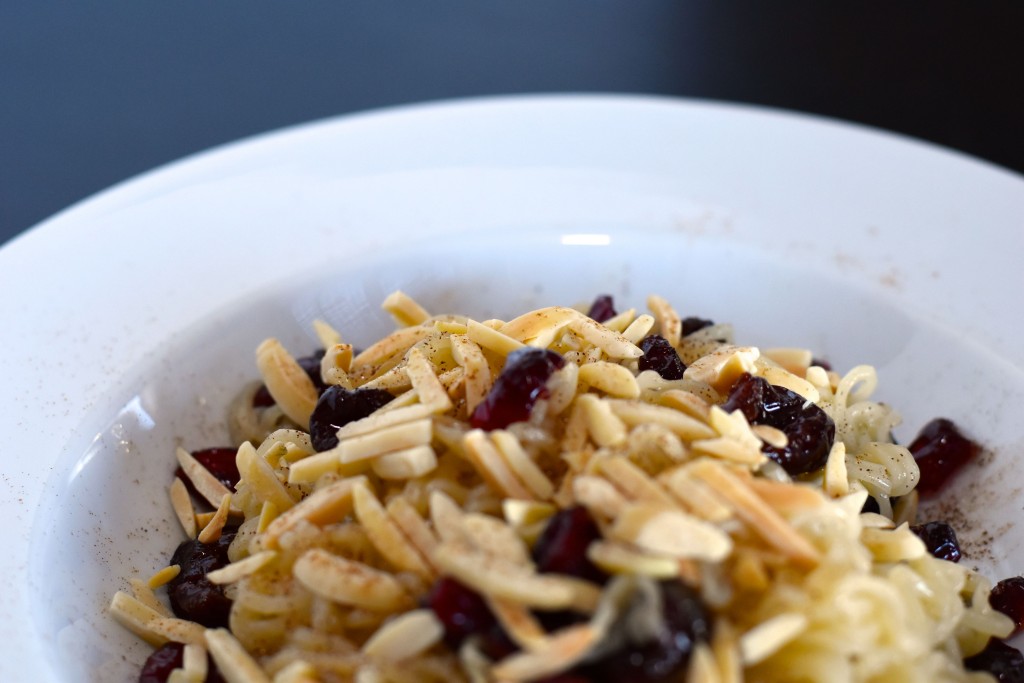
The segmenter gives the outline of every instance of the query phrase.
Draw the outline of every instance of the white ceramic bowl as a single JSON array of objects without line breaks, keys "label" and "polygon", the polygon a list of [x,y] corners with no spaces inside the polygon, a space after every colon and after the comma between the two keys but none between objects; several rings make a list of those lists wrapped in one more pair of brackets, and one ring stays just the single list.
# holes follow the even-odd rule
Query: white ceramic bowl
[{"label": "white ceramic bowl", "polygon": [[985,443],[990,453],[961,478],[948,499],[971,562],[997,578],[1022,570],[1024,533],[1016,527],[1019,458],[1024,447],[1024,350],[1018,298],[1024,283],[1017,261],[1024,252],[1024,180],[999,169],[928,145],[844,124],[748,107],[636,97],[561,96],[508,98],[411,107],[311,124],[214,150],[132,180],[62,213],[0,251],[2,342],[0,404],[9,420],[3,457],[3,560],[8,589],[0,594],[0,681],[128,681],[148,651],[103,612],[113,592],[163,566],[178,536],[166,494],[176,444],[197,448],[224,443],[223,409],[241,383],[256,377],[252,351],[263,337],[275,334],[298,353],[314,348],[309,321],[324,316],[360,345],[389,329],[378,304],[390,290],[401,287],[433,310],[505,317],[542,304],[573,304],[607,291],[624,305],[642,307],[649,292],[667,296],[683,312],[735,323],[738,339],[758,345],[806,345],[841,369],[865,362],[879,367],[881,396],[904,413],[903,440],[933,416],[948,415]]}]

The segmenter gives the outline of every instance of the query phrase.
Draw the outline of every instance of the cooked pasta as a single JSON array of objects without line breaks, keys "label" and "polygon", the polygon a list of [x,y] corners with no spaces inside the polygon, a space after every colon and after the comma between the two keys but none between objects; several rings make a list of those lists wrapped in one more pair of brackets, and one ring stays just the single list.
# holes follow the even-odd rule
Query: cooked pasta
[{"label": "cooked pasta", "polygon": [[[266,340],[256,353],[263,381],[241,390],[228,415],[240,480],[230,491],[207,487],[214,513],[195,513],[179,481],[171,491],[185,531],[207,543],[230,538],[225,566],[206,575],[231,600],[227,628],[205,627],[169,612],[148,587],[114,597],[112,614],[154,646],[173,640],[189,645],[174,680],[204,680],[203,650],[231,681],[540,681],[564,674],[567,680],[676,680],[730,683],[994,680],[986,673],[965,670],[963,660],[1014,628],[1009,618],[988,606],[989,582],[972,569],[934,557],[910,527],[917,509],[918,467],[911,452],[891,439],[899,415],[871,398],[879,378],[867,364],[840,375],[815,363],[807,350],[737,346],[730,326],[702,321],[694,331],[664,298],[649,297],[650,315],[630,310],[598,322],[574,308],[549,307],[505,321],[431,315],[406,294],[394,293],[384,303],[400,327],[359,353],[322,320],[315,329],[327,348],[312,374],[275,340]],[[158,576],[173,583],[181,566]],[[865,511],[870,496],[879,512]]]}]

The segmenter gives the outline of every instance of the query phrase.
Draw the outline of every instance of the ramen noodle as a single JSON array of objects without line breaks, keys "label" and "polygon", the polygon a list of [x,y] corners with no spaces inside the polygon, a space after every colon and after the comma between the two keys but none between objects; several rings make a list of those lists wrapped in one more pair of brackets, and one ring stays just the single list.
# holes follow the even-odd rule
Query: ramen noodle
[{"label": "ramen noodle", "polygon": [[[668,301],[652,295],[647,313],[627,310],[600,323],[575,308],[546,307],[506,321],[432,315],[399,291],[384,302],[399,328],[360,352],[324,322],[315,325],[325,351],[316,377],[339,392],[387,391],[386,403],[336,428],[338,442],[318,451],[308,428],[321,391],[282,344],[269,339],[257,349],[257,365],[273,402],[254,401],[259,383],[242,392],[231,408],[230,424],[241,481],[230,491],[184,450],[178,453],[184,473],[212,511],[198,513],[188,489],[176,478],[170,498],[186,535],[210,543],[237,525],[227,565],[207,575],[231,600],[228,628],[208,628],[171,614],[158,594],[182,568],[171,566],[115,597],[111,610],[121,622],[155,646],[170,641],[187,644],[172,680],[202,681],[208,654],[230,681],[535,681],[617,667],[631,649],[650,653],[666,629],[682,629],[690,640],[674,654],[675,680],[725,683],[787,681],[986,681],[989,674],[966,671],[962,660],[1012,631],[1012,621],[988,606],[989,582],[971,569],[933,557],[909,527],[916,513],[918,468],[910,452],[890,438],[899,416],[871,398],[878,377],[866,364],[840,375],[815,362],[809,351],[736,345],[729,326],[708,324],[693,332]],[[740,408],[729,410],[737,384],[755,377],[797,399],[792,411],[820,410],[835,431],[813,470],[793,474],[776,456],[801,434],[747,418]],[[497,426],[479,418],[508,408],[500,403],[512,362],[529,357],[550,364],[526,394],[519,418]],[[564,566],[587,566],[587,572],[550,571],[537,554],[571,547],[537,548],[572,514],[594,534]],[[456,614],[466,633],[456,634],[438,592],[453,585],[480,604],[485,624],[475,631],[470,614]],[[654,333],[678,356],[681,377],[643,366],[654,354],[640,348]],[[670,597],[680,593],[705,619],[681,625]],[[879,512],[862,512],[870,495]]]}]

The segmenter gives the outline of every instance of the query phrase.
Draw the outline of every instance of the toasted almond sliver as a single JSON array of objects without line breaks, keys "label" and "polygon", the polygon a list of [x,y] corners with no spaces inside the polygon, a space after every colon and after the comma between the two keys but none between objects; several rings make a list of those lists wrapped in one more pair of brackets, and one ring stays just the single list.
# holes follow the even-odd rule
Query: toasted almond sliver
[{"label": "toasted almond sliver", "polygon": [[642,501],[652,504],[656,504],[669,509],[677,507],[674,501],[663,488],[652,479],[642,470],[626,458],[619,456],[600,460],[599,467],[600,473],[628,498],[634,501]]},{"label": "toasted almond sliver", "polygon": [[381,307],[390,314],[399,326],[406,327],[422,324],[430,318],[430,314],[420,305],[416,301],[400,290],[396,290],[387,296]]},{"label": "toasted almond sliver", "polygon": [[447,412],[452,406],[452,402],[445,388],[438,378],[431,363],[418,348],[413,347],[408,353],[406,371],[414,389],[419,397],[420,403],[431,408],[433,412],[440,413]]},{"label": "toasted almond sliver", "polygon": [[770,480],[755,478],[746,483],[755,493],[771,507],[784,516],[820,507],[825,504],[825,500],[820,490],[806,485],[778,482]]},{"label": "toasted almond sliver", "polygon": [[[433,412],[431,407],[418,404],[406,405],[391,409],[387,408],[403,398],[399,397],[368,417],[348,423],[338,430],[337,435],[339,439],[343,440],[376,432],[405,423],[417,421],[430,416]],[[412,399],[413,393],[409,392],[408,396]]]},{"label": "toasted almond sliver", "polygon": [[648,576],[658,579],[669,579],[678,577],[680,572],[678,560],[668,557],[649,554],[619,542],[606,540],[592,542],[587,550],[587,557],[598,567],[611,574],[627,574]]},{"label": "toasted almond sliver", "polygon": [[755,347],[743,347],[732,345],[725,345],[691,363],[684,372],[684,378],[708,384],[720,392],[727,390],[743,373],[755,373],[755,362],[761,352]]},{"label": "toasted almond sliver", "polygon": [[716,436],[716,432],[707,424],[675,409],[659,405],[654,405],[632,400],[610,400],[613,412],[629,426],[634,426],[650,422],[660,424],[675,433],[686,442],[701,439],[712,438]]},{"label": "toasted almond sliver", "polygon": [[277,557],[277,553],[273,551],[261,551],[243,559],[229,564],[219,569],[208,572],[206,578],[211,582],[217,584],[227,584],[234,583],[254,573]]},{"label": "toasted almond sliver", "polygon": [[291,420],[300,425],[308,424],[310,416],[316,404],[318,396],[313,382],[299,364],[285,349],[278,340],[271,338],[261,343],[256,349],[256,362],[265,385],[278,406]]},{"label": "toasted almond sliver", "polygon": [[109,609],[110,613],[119,623],[154,647],[158,647],[167,642],[167,638],[153,630],[150,625],[158,619],[163,618],[164,615],[124,592],[118,590],[113,597]]},{"label": "toasted almond sliver", "polygon": [[322,526],[332,522],[339,521],[349,514],[353,508],[353,491],[356,486],[366,481],[366,477],[358,476],[341,480],[315,491],[300,502],[274,519],[266,529],[265,534],[269,547],[273,547],[282,534],[294,528],[299,522],[304,521]]},{"label": "toasted almond sliver", "polygon": [[679,411],[696,419],[701,422],[706,422],[709,418],[711,405],[705,399],[690,391],[675,389],[670,389],[661,393],[658,398],[659,404]]},{"label": "toasted almond sliver", "polygon": [[517,528],[548,520],[558,509],[550,503],[509,499],[503,499],[502,506],[504,518],[512,527]]},{"label": "toasted almond sliver", "polygon": [[330,472],[337,472],[340,466],[337,451],[333,449],[306,457],[290,465],[288,472],[288,484],[310,484],[315,482],[322,476]]},{"label": "toasted almond sliver", "polygon": [[593,612],[600,598],[600,590],[597,586],[575,578],[552,574],[536,574],[520,565],[478,551],[467,545],[445,542],[438,547],[434,557],[436,563],[441,570],[484,595],[507,599],[529,607],[547,610],[574,609],[584,612]]},{"label": "toasted almond sliver", "polygon": [[807,349],[788,347],[762,349],[761,354],[765,357],[776,363],[788,371],[800,377],[804,376],[807,370],[811,365],[813,355],[811,351]]},{"label": "toasted almond sliver", "polygon": [[655,317],[659,325],[660,335],[668,341],[670,345],[674,347],[678,346],[682,336],[682,322],[679,315],[666,299],[656,295],[650,295],[647,299],[647,305]]},{"label": "toasted almond sliver", "polygon": [[172,617],[173,615],[169,608],[155,595],[154,589],[150,587],[148,582],[138,578],[133,578],[129,580],[134,598],[146,606],[159,613],[159,615],[167,617]]},{"label": "toasted almond sliver", "polygon": [[419,609],[401,615],[387,622],[372,635],[362,648],[364,654],[376,661],[395,662],[410,658],[425,651],[440,641],[444,633],[444,626],[430,609]]},{"label": "toasted almond sliver", "polygon": [[752,433],[763,442],[775,448],[782,449],[788,445],[788,438],[783,431],[770,425],[758,424],[750,427]]},{"label": "toasted almond sliver", "polygon": [[527,486],[538,500],[548,500],[554,495],[554,486],[550,480],[531,458],[514,435],[504,430],[494,430],[489,433],[490,438],[505,462],[517,478]]},{"label": "toasted almond sliver", "polygon": [[594,626],[588,623],[570,627],[555,633],[542,644],[529,651],[513,654],[501,660],[492,670],[496,680],[528,681],[553,675],[567,670],[577,663],[597,644],[601,634]]},{"label": "toasted almond sliver", "polygon": [[759,624],[742,635],[739,640],[739,647],[742,661],[745,666],[752,666],[766,659],[802,633],[808,627],[808,621],[806,616],[796,613],[783,613]]},{"label": "toasted almond sliver", "polygon": [[358,483],[353,490],[354,507],[356,516],[366,532],[370,540],[384,558],[400,570],[413,572],[421,576],[432,578],[434,573],[426,564],[424,559],[394,523],[375,495],[369,489],[367,483]]},{"label": "toasted almond sliver", "polygon": [[206,640],[209,652],[221,673],[229,683],[271,683],[271,679],[267,676],[259,665],[227,629],[220,628],[206,630]]},{"label": "toasted almond sliver", "polygon": [[471,340],[467,334],[451,334],[450,339],[453,357],[465,370],[465,392],[467,413],[471,414],[476,407],[488,393],[492,384],[491,370],[479,345]]},{"label": "toasted almond sliver", "polygon": [[150,589],[155,589],[160,587],[177,577],[181,570],[180,565],[175,564],[163,568],[154,574],[147,582]]},{"label": "toasted almond sliver", "polygon": [[464,533],[474,547],[486,554],[504,559],[510,562],[527,568],[532,567],[529,550],[523,541],[510,526],[498,518],[478,513],[465,513],[462,517],[461,522]]},{"label": "toasted almond sliver", "polygon": [[694,478],[686,467],[680,467],[659,474],[658,480],[687,511],[703,519],[714,522],[720,522],[733,517],[732,509],[718,498],[705,483]]},{"label": "toasted almond sliver", "polygon": [[762,452],[759,447],[753,447],[728,437],[717,437],[715,438],[698,440],[691,442],[690,447],[695,454],[709,455],[719,459],[748,466],[758,466],[766,460],[766,456]]},{"label": "toasted almond sliver", "polygon": [[484,348],[494,352],[502,356],[506,356],[516,350],[525,346],[522,342],[482,323],[472,320],[468,320],[466,333],[470,340]]},{"label": "toasted almond sliver", "polygon": [[412,505],[404,497],[397,496],[388,501],[386,509],[390,518],[436,574],[436,570],[432,565],[431,559],[439,542],[434,533]]},{"label": "toasted almond sliver", "polygon": [[197,531],[195,512],[190,495],[183,481],[176,476],[169,489],[169,493],[173,509],[178,520],[183,530],[188,538],[195,538]]},{"label": "toasted almond sliver", "polygon": [[534,495],[530,491],[513,473],[504,460],[498,450],[488,438],[485,432],[479,429],[473,429],[463,437],[463,443],[467,456],[483,479],[491,486],[494,491],[504,496],[519,499],[534,499]]},{"label": "toasted almond sliver", "polygon": [[200,682],[205,681],[208,672],[207,653],[205,647],[197,644],[186,644],[183,650],[183,660],[182,669],[188,674]]},{"label": "toasted almond sliver", "polygon": [[177,448],[176,455],[178,462],[185,474],[189,479],[203,498],[213,506],[217,508],[225,494],[231,493],[223,484],[186,450],[182,448]]},{"label": "toasted almond sliver", "polygon": [[342,344],[343,340],[341,334],[331,325],[327,322],[321,319],[313,319],[312,326],[322,348],[328,349],[335,345]]},{"label": "toasted almond sliver", "polygon": [[762,443],[754,434],[749,423],[741,410],[737,409],[731,412],[727,412],[718,406],[712,406],[708,415],[708,424],[718,432],[721,436],[729,438],[752,450],[759,451]]},{"label": "toasted almond sliver", "polygon": [[743,667],[735,630],[729,622],[723,619],[718,622],[712,636],[711,646],[720,676],[719,683],[743,683]]},{"label": "toasted almond sliver", "polygon": [[626,497],[612,484],[608,480],[596,476],[584,475],[575,478],[573,482],[573,494],[576,501],[586,507],[591,514],[607,520],[611,520],[617,517],[628,503]]},{"label": "toasted almond sliver", "polygon": [[530,611],[521,604],[500,598],[491,598],[486,601],[490,609],[504,630],[515,643],[525,650],[537,649],[544,646],[547,634],[539,622]]},{"label": "toasted almond sliver", "polygon": [[633,321],[622,333],[623,337],[633,344],[638,344],[642,339],[646,337],[655,324],[655,318],[648,314],[642,314]]},{"label": "toasted almond sliver", "polygon": [[335,343],[324,347],[326,351],[320,363],[320,371],[322,380],[329,385],[339,385],[347,389],[354,389],[348,374],[353,356],[353,348],[351,344]]},{"label": "toasted almond sliver", "polygon": [[464,513],[451,497],[442,491],[435,490],[431,493],[429,503],[431,520],[435,531],[443,542],[459,542],[472,545],[472,540],[464,529],[462,518]]},{"label": "toasted almond sliver", "polygon": [[689,471],[709,485],[711,489],[734,509],[737,515],[771,546],[781,551],[797,562],[805,566],[817,564],[820,558],[819,552],[784,519],[753,492],[746,483],[717,463],[705,460],[693,464]]},{"label": "toasted almond sliver", "polygon": [[433,328],[429,326],[414,326],[400,329],[376,342],[357,355],[352,360],[350,373],[357,375],[408,351],[412,346],[426,338],[433,332]]},{"label": "toasted almond sliver", "polygon": [[581,315],[582,316],[570,322],[569,327],[572,331],[591,344],[600,349],[611,359],[636,359],[643,355],[643,351],[623,335],[607,328],[593,320]]},{"label": "toasted almond sliver", "polygon": [[315,548],[305,552],[294,564],[293,574],[307,589],[324,598],[340,604],[353,606],[377,612],[393,612],[408,607],[411,600],[402,585],[389,573],[378,570],[361,563],[333,555],[323,549]]},{"label": "toasted almond sliver", "polygon": [[820,399],[820,393],[814,385],[802,377],[780,367],[766,366],[757,373],[771,384],[784,387],[798,394],[811,403],[817,403]]},{"label": "toasted almond sliver", "polygon": [[319,683],[319,679],[316,672],[316,668],[311,664],[305,661],[299,660],[295,660],[276,673],[272,683]]},{"label": "toasted almond sliver", "polygon": [[636,318],[636,309],[631,308],[616,315],[602,323],[606,327],[614,331],[622,333],[626,329],[633,323]]},{"label": "toasted almond sliver", "polygon": [[635,545],[654,554],[681,559],[690,559],[713,562],[721,561],[731,553],[733,545],[731,538],[725,533],[710,524],[677,510],[666,509],[656,504],[638,503],[629,506],[620,514],[609,531],[610,536]]},{"label": "toasted almond sliver", "polygon": [[840,497],[849,493],[849,479],[845,460],[846,452],[845,443],[839,439],[836,439],[830,451],[824,470],[824,488],[827,494],[833,497]]},{"label": "toasted almond sliver", "polygon": [[503,334],[525,343],[529,343],[534,346],[548,347],[568,323],[585,317],[581,312],[565,307],[553,306],[532,311],[521,315],[503,325],[500,330]]},{"label": "toasted almond sliver", "polygon": [[374,458],[371,462],[372,469],[381,479],[398,480],[413,479],[424,475],[434,470],[437,466],[437,458],[433,449],[427,444],[385,454]]},{"label": "toasted almond sliver", "polygon": [[223,529],[227,521],[230,509],[232,495],[229,493],[224,496],[213,517],[198,535],[197,540],[204,544],[213,542],[220,538]]},{"label": "toasted almond sliver", "polygon": [[583,364],[579,370],[579,381],[609,395],[621,398],[633,399],[640,397],[640,387],[637,382],[635,375],[623,366],[605,361]]},{"label": "toasted almond sliver", "polygon": [[348,464],[370,459],[388,453],[429,444],[433,434],[431,419],[422,419],[412,422],[405,422],[371,433],[341,440],[336,449],[341,464]]},{"label": "toasted almond sliver", "polygon": [[149,627],[158,635],[168,641],[178,642],[184,644],[205,644],[203,626],[187,620],[173,617],[160,617],[149,623]]},{"label": "toasted almond sliver", "polygon": [[246,482],[257,499],[261,502],[268,500],[274,503],[280,511],[287,510],[294,506],[295,502],[288,491],[278,478],[274,470],[266,460],[258,455],[255,449],[250,442],[245,442],[239,447],[236,462],[242,480]]}]

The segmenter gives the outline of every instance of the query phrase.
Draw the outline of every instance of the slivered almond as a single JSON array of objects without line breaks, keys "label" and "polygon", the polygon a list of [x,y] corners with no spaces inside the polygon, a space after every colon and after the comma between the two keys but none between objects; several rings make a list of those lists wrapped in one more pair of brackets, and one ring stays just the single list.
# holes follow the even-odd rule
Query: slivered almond
[{"label": "slivered almond", "polygon": [[351,344],[336,343],[325,347],[326,351],[321,361],[320,370],[322,380],[329,385],[338,385],[350,390],[354,388],[348,374],[353,356],[353,348]]},{"label": "slivered almond", "polygon": [[278,478],[276,474],[267,461],[257,455],[255,448],[248,442],[244,442],[239,448],[236,461],[242,480],[246,483],[253,494],[260,502],[268,500],[274,503],[279,510],[287,510],[294,506],[295,502],[288,491]]},{"label": "slivered almond", "polygon": [[739,640],[739,647],[741,659],[745,666],[753,666],[765,660],[806,630],[808,623],[807,617],[797,613],[785,613],[773,617],[759,624],[742,635]]},{"label": "slivered almond", "polygon": [[532,492],[517,478],[501,456],[497,449],[482,430],[474,429],[467,433],[462,440],[467,456],[482,478],[498,493],[504,496],[521,499],[534,499]]},{"label": "slivered almond", "polygon": [[531,458],[514,435],[504,430],[494,430],[489,433],[489,437],[506,464],[513,473],[534,495],[539,500],[548,500],[554,495],[554,486],[550,480]]},{"label": "slivered almond", "polygon": [[452,402],[445,388],[438,378],[431,363],[418,348],[414,347],[408,351],[406,372],[422,404],[431,408],[432,412],[439,413],[447,412],[452,406]]},{"label": "slivered almond", "polygon": [[162,569],[155,573],[147,582],[148,588],[153,589],[161,587],[177,577],[181,570],[180,564],[173,564]]},{"label": "slivered almond", "polygon": [[482,594],[510,600],[528,607],[546,610],[572,609],[588,613],[595,609],[600,597],[600,589],[594,584],[570,577],[553,574],[537,574],[522,566],[475,550],[470,546],[459,543],[444,542],[437,549],[434,558],[439,569]]},{"label": "slivered almond", "polygon": [[404,422],[368,434],[342,439],[336,448],[339,460],[343,464],[350,464],[358,461],[370,459],[387,453],[429,444],[433,435],[431,419],[423,419],[412,422]]},{"label": "slivered almond", "polygon": [[553,306],[532,311],[519,316],[501,326],[501,333],[522,342],[537,346],[548,347],[569,322],[586,317],[581,312],[565,307]]},{"label": "slivered almond", "polygon": [[654,405],[633,400],[609,399],[612,411],[629,426],[634,426],[651,422],[662,425],[678,435],[686,442],[701,439],[712,438],[716,436],[716,432],[707,424],[675,409],[659,405]]},{"label": "slivered almond", "polygon": [[[431,407],[418,404],[412,404],[385,410],[381,409],[367,417],[348,423],[338,430],[337,435],[340,440],[348,439],[373,433],[405,423],[417,421],[430,416],[433,412]],[[397,402],[403,397],[399,397],[384,406],[385,409]]]},{"label": "slivered almond", "polygon": [[503,514],[506,521],[514,528],[522,527],[546,521],[557,511],[556,507],[549,503],[508,499],[504,499],[502,503]]},{"label": "slivered almond", "polygon": [[791,373],[800,377],[804,376],[807,370],[811,365],[813,355],[811,351],[807,349],[790,347],[779,347],[775,348],[761,349],[762,356],[769,359]]},{"label": "slivered almond", "polygon": [[228,683],[271,683],[271,679],[264,672],[262,668],[226,628],[208,629],[205,633],[207,646],[210,654],[217,667]]},{"label": "slivered almond", "polygon": [[685,466],[664,472],[658,476],[658,480],[687,511],[703,519],[714,522],[720,522],[733,517],[732,509],[718,498],[704,482],[694,478]]},{"label": "slivered almond", "polygon": [[600,349],[610,358],[618,360],[623,359],[636,359],[643,355],[643,351],[623,335],[607,328],[593,320],[582,315],[571,321],[567,327],[587,342]]},{"label": "slivered almond", "polygon": [[282,534],[292,529],[301,521],[309,522],[321,526],[344,519],[353,509],[353,492],[355,487],[366,482],[366,477],[359,476],[341,480],[315,491],[293,507],[276,517],[266,528],[265,535],[269,547],[273,547]]},{"label": "slivered almond", "polygon": [[478,513],[465,513],[461,519],[462,528],[472,545],[478,550],[488,555],[494,556],[525,567],[531,567],[530,553],[526,545],[513,529],[501,520],[491,516]]},{"label": "slivered almond", "polygon": [[205,544],[211,543],[220,538],[223,529],[227,521],[230,509],[232,496],[229,492],[223,498],[214,515],[208,523],[198,535],[197,540]]},{"label": "slivered almond", "polygon": [[430,516],[435,531],[443,542],[459,542],[471,545],[473,541],[464,530],[462,522],[463,512],[451,497],[445,493],[435,489],[430,496]]},{"label": "slivered almond", "polygon": [[170,500],[176,516],[183,530],[188,538],[194,538],[197,532],[197,528],[194,508],[191,501],[191,497],[183,481],[179,478],[175,477],[169,489]]},{"label": "slivered almond", "polygon": [[204,646],[197,644],[188,644],[183,648],[182,657],[183,657],[182,670],[194,679],[200,683],[205,682],[208,671],[207,652]]},{"label": "slivered almond", "polygon": [[293,573],[300,583],[317,595],[334,602],[378,612],[394,612],[410,606],[411,599],[400,582],[389,573],[380,571],[361,563],[333,555],[322,549],[307,550],[295,563]]},{"label": "slivered almond", "polygon": [[433,332],[433,328],[429,326],[414,326],[400,329],[392,333],[373,344],[357,355],[352,359],[350,372],[356,374],[369,369],[409,350],[413,345],[429,336]]},{"label": "slivered almond", "polygon": [[716,437],[716,438],[696,440],[690,443],[690,447],[694,453],[713,456],[719,459],[749,466],[758,466],[766,460],[766,456],[762,453],[759,447],[752,447],[729,437]]},{"label": "slivered almond", "polygon": [[668,509],[656,504],[638,503],[627,506],[615,521],[608,533],[612,537],[630,543],[655,554],[681,559],[690,559],[713,562],[721,561],[731,553],[733,544],[729,536],[710,524],[677,510]]},{"label": "slivered almond", "polygon": [[833,497],[840,497],[849,493],[849,481],[846,463],[846,452],[845,443],[839,439],[836,439],[829,453],[824,470],[824,488],[827,494]]},{"label": "slivered almond", "polygon": [[531,650],[510,655],[494,666],[491,673],[499,680],[522,681],[530,681],[549,676],[568,670],[582,659],[597,643],[601,634],[594,626],[588,623],[569,627],[553,634],[545,641]]},{"label": "slivered almond", "polygon": [[393,522],[381,504],[365,483],[355,484],[353,491],[354,508],[356,516],[371,541],[384,558],[400,570],[412,572],[420,576],[432,578],[434,573],[416,549]]},{"label": "slivered almond", "polygon": [[[157,631],[154,627],[159,621],[167,617],[124,592],[118,590],[113,597],[109,609],[110,613],[119,623],[154,647],[158,647],[169,641],[162,629]],[[200,634],[203,627],[199,627]]]},{"label": "slivered almond", "polygon": [[489,365],[479,345],[471,340],[467,334],[452,334],[449,338],[451,343],[453,359],[464,368],[466,409],[470,415],[476,407],[488,393],[492,384],[492,379]]},{"label": "slivered almond", "polygon": [[414,479],[425,475],[437,468],[437,458],[433,449],[427,444],[385,454],[374,458],[371,462],[371,466],[374,472],[383,479],[394,480]]},{"label": "slivered almond", "polygon": [[747,482],[747,486],[771,507],[784,516],[820,507],[825,504],[825,500],[819,490],[805,485],[778,482],[765,479],[754,478]]},{"label": "slivered almond", "polygon": [[669,579],[679,577],[679,560],[668,557],[650,554],[636,549],[627,544],[614,541],[602,540],[591,543],[587,550],[587,557],[598,567],[611,574],[627,574],[648,576],[658,579]]},{"label": "slivered almond", "polygon": [[430,318],[430,314],[412,298],[400,290],[396,290],[387,296],[382,304],[382,308],[389,313],[400,327],[407,327],[422,324]]},{"label": "slivered almond", "polygon": [[539,622],[530,611],[521,604],[500,598],[492,597],[487,600],[488,606],[505,632],[518,645],[526,651],[543,647],[547,634]]},{"label": "slivered almond", "polygon": [[760,354],[760,350],[755,347],[743,347],[731,345],[725,345],[698,359],[689,365],[684,373],[684,378],[706,383],[713,387],[717,391],[722,392],[727,390],[743,373],[752,373],[756,370],[754,363]]},{"label": "slivered almond", "polygon": [[652,479],[642,470],[627,459],[619,456],[602,459],[599,463],[599,472],[628,498],[633,501],[643,501],[659,505],[665,508],[675,508],[676,504],[670,496]]},{"label": "slivered almond", "polygon": [[321,319],[313,319],[312,326],[322,348],[328,349],[335,345],[341,344],[343,341],[341,334],[331,325],[327,322]]},{"label": "slivered almond", "polygon": [[580,394],[576,400],[576,405],[581,413],[586,429],[594,443],[601,447],[611,447],[623,444],[627,439],[628,431],[624,422],[615,415],[609,402],[593,394]]},{"label": "slivered almond", "polygon": [[622,333],[636,318],[636,309],[631,308],[616,315],[602,323],[606,327],[614,331]]},{"label": "slivered almond", "polygon": [[297,461],[288,468],[288,484],[312,484],[325,474],[332,472],[338,472],[341,464],[336,450],[330,449],[307,457]]},{"label": "slivered almond", "polygon": [[318,397],[316,389],[311,379],[297,362],[285,349],[278,340],[271,338],[261,343],[256,349],[256,362],[265,385],[278,406],[288,418],[300,425],[308,424],[310,415],[315,407]]},{"label": "slivered almond", "polygon": [[494,352],[502,356],[506,356],[516,350],[526,345],[522,342],[482,323],[472,320],[468,320],[466,333],[470,340],[484,348]]},{"label": "slivered almond", "polygon": [[430,609],[419,609],[401,615],[387,622],[376,631],[364,645],[362,652],[372,660],[384,662],[398,662],[423,653],[441,640],[444,634],[444,626]]},{"label": "slivered almond", "polygon": [[223,484],[188,452],[182,448],[176,448],[176,454],[177,460],[182,469],[202,497],[214,507],[219,505],[224,495],[231,492]]},{"label": "slivered almond", "polygon": [[657,400],[659,404],[679,411],[702,422],[707,422],[710,412],[711,405],[703,398],[689,391],[677,389],[670,389],[661,393]]},{"label": "slivered almond", "polygon": [[171,617],[174,616],[168,607],[155,596],[154,589],[150,587],[149,582],[143,580],[139,578],[133,578],[129,580],[134,598],[147,607],[158,613],[160,616]]},{"label": "slivered almond", "polygon": [[689,471],[707,484],[711,489],[734,509],[737,516],[749,525],[766,543],[782,552],[801,565],[806,566],[817,564],[820,559],[818,551],[783,518],[755,494],[746,482],[731,473],[721,465],[706,460],[693,463]]},{"label": "slivered almond", "polygon": [[637,344],[649,334],[650,330],[654,327],[655,321],[654,317],[648,314],[642,314],[635,319],[622,333],[623,337],[633,344]]},{"label": "slivered almond", "polygon": [[752,433],[763,442],[775,448],[781,449],[786,447],[789,443],[788,438],[783,431],[770,425],[758,424],[750,427]]},{"label": "slivered almond", "polygon": [[208,572],[206,578],[211,582],[217,584],[227,584],[234,583],[254,573],[275,559],[279,554],[273,551],[261,551],[243,559],[229,564],[219,569]]},{"label": "slivered almond", "polygon": [[771,384],[784,387],[798,394],[811,403],[817,403],[820,399],[820,393],[814,385],[802,377],[780,367],[767,366],[760,369],[758,374]]},{"label": "slivered almond", "polygon": [[678,346],[682,336],[682,322],[679,315],[666,299],[656,295],[650,295],[647,299],[647,304],[659,325],[660,335],[668,341],[670,345],[674,347]]},{"label": "slivered almond", "polygon": [[615,519],[629,502],[615,486],[605,479],[595,476],[584,475],[576,477],[572,482],[574,499],[579,503],[586,507],[592,515],[608,520]]},{"label": "slivered almond", "polygon": [[634,399],[640,397],[640,388],[633,373],[623,366],[605,361],[599,361],[582,365],[579,369],[579,381],[596,389],[606,394],[620,398]]},{"label": "slivered almond", "polygon": [[433,570],[437,571],[432,565],[431,558],[439,542],[434,533],[412,505],[404,497],[396,496],[387,502],[386,509],[390,518]]}]

